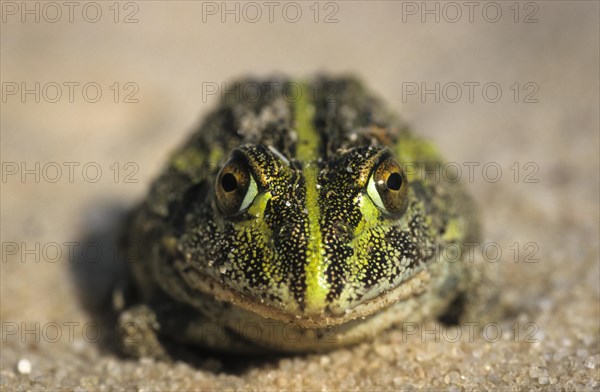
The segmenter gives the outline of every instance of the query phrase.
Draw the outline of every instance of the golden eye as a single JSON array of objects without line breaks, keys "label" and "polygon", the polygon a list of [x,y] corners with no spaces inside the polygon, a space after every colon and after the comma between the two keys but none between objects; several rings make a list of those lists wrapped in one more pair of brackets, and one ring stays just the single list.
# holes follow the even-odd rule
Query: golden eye
[{"label": "golden eye", "polygon": [[407,205],[408,199],[407,195],[408,189],[407,178],[403,169],[393,158],[389,157],[376,166],[367,185],[367,193],[377,207],[387,212],[394,214],[398,214],[403,212]]},{"label": "golden eye", "polygon": [[233,215],[243,211],[248,208],[258,193],[258,188],[246,162],[240,157],[234,157],[227,162],[220,171],[217,177],[215,187],[217,204],[222,213],[226,215]]}]

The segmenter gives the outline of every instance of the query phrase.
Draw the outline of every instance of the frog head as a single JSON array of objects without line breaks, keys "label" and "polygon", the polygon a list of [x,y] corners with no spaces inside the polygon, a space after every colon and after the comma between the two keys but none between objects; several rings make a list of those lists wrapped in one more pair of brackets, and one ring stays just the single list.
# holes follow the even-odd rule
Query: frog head
[{"label": "frog head", "polygon": [[219,284],[223,298],[268,317],[307,320],[317,324],[325,318],[331,320],[367,303],[393,289],[415,274],[434,253],[419,189],[412,187],[402,166],[387,147],[369,146],[353,148],[325,159],[303,160],[286,156],[271,146],[257,144],[243,146],[233,150],[212,181],[212,190],[206,193],[195,218],[189,221],[190,228],[184,237],[183,249],[197,270]]}]

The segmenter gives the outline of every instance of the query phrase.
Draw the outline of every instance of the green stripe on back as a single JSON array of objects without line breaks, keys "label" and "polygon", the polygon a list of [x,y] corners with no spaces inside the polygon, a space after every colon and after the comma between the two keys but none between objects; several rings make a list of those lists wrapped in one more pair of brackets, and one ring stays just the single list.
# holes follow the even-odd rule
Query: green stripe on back
[{"label": "green stripe on back", "polygon": [[297,138],[296,158],[303,162],[303,170],[306,188],[306,209],[308,213],[308,233],[309,237],[307,247],[306,280],[305,310],[309,313],[318,311],[324,308],[328,291],[328,285],[325,275],[324,252],[320,227],[320,213],[318,201],[318,190],[317,186],[318,169],[317,160],[320,149],[320,136],[314,126],[313,121],[315,114],[315,108],[308,98],[309,90],[307,85],[302,83],[300,96],[295,102],[295,111]]},{"label": "green stripe on back", "polygon": [[298,139],[297,138],[296,158],[304,162],[317,161],[320,144],[320,137],[313,124],[313,120],[315,115],[315,108],[308,98],[309,91],[308,86],[304,83],[300,83],[301,89],[298,99],[296,99],[294,108],[296,121],[296,128]]}]

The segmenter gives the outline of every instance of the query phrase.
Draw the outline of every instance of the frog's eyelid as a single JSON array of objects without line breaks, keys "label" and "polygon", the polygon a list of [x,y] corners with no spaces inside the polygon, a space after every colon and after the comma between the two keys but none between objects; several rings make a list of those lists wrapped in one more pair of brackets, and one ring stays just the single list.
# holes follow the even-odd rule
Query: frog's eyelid
[{"label": "frog's eyelid", "polygon": [[290,165],[290,161],[280,152],[274,147],[271,145],[269,145],[268,148],[271,152],[281,160],[287,165],[289,166]]},{"label": "frog's eyelid", "polygon": [[256,182],[251,174],[250,175],[250,182],[247,190],[243,200],[240,206],[239,211],[244,211],[254,200],[257,194],[258,194],[258,190]]},{"label": "frog's eyelid", "polygon": [[375,205],[384,210],[387,210],[383,201],[375,185],[375,181],[372,175],[370,176],[367,186],[367,193],[374,203]]}]

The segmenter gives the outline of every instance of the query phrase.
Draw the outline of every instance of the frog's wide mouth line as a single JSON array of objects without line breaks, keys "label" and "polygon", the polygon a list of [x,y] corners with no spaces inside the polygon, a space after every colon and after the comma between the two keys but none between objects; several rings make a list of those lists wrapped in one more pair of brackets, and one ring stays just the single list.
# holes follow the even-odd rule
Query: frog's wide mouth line
[{"label": "frog's wide mouth line", "polygon": [[210,294],[217,300],[231,304],[262,317],[296,325],[302,328],[318,328],[343,324],[358,318],[364,318],[380,310],[396,303],[425,292],[432,278],[431,271],[424,269],[397,286],[376,296],[366,300],[351,308],[341,310],[336,313],[324,308],[320,313],[309,314],[305,313],[291,313],[283,309],[259,302],[255,299],[241,293],[232,290],[210,276],[206,275],[198,276],[194,288],[204,294]]}]

